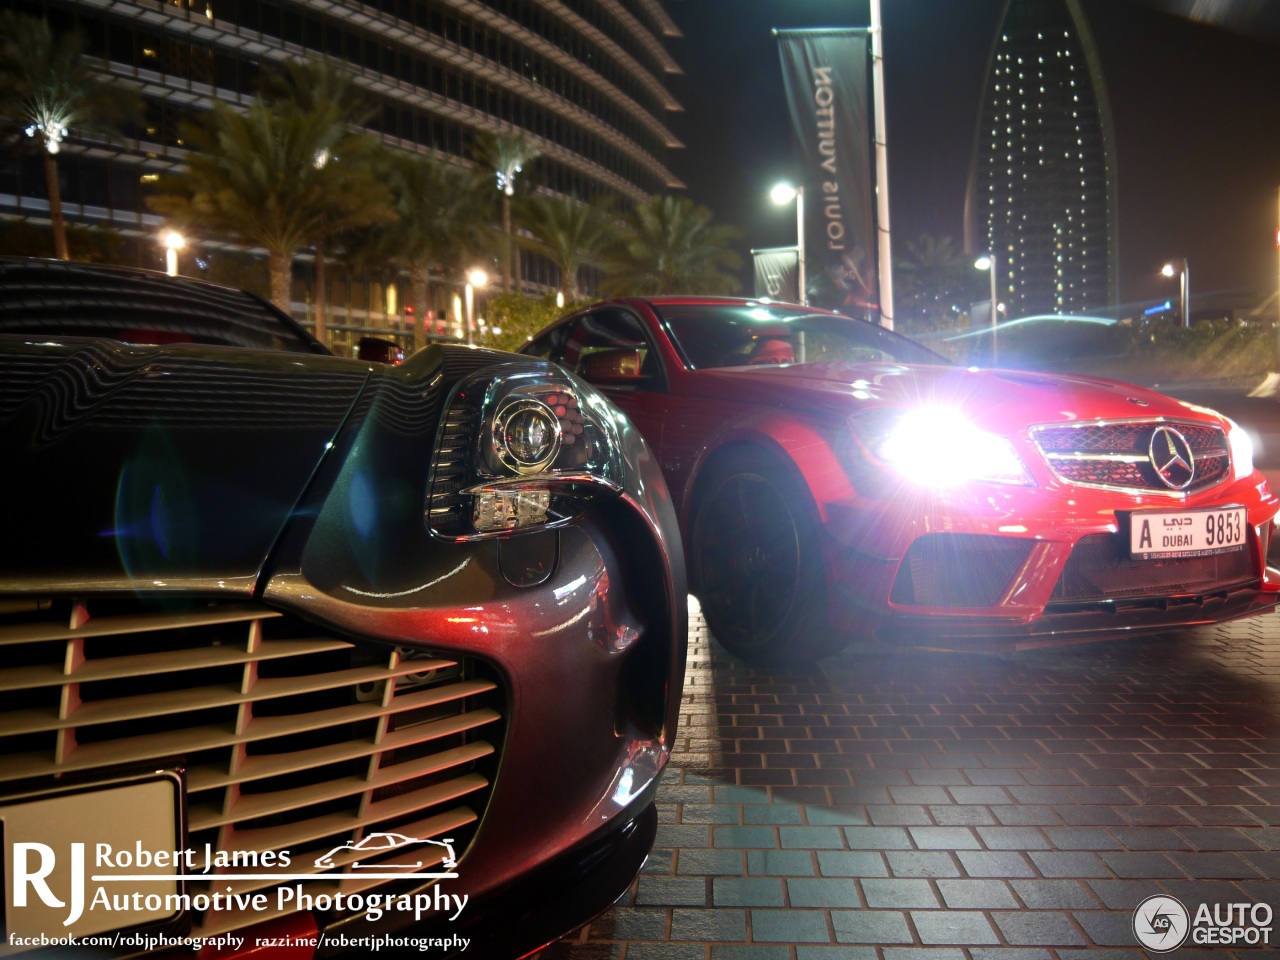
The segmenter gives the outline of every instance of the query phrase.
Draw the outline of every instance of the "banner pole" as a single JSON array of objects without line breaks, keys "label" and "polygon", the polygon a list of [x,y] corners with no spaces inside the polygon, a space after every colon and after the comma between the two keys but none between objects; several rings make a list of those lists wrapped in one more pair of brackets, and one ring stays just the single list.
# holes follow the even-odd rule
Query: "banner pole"
[{"label": "banner pole", "polygon": [[894,328],[891,242],[889,208],[889,199],[883,56],[883,31],[881,17],[880,0],[870,0],[872,59],[872,78],[874,115],[878,243],[878,265],[880,320],[882,326],[890,330]]}]

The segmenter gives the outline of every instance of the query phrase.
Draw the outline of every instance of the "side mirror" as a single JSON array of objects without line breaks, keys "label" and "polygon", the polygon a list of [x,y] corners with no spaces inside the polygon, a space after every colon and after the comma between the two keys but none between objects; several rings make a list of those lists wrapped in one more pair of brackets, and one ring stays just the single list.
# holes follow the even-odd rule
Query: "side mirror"
[{"label": "side mirror", "polygon": [[597,385],[615,386],[636,385],[650,378],[642,373],[643,357],[641,350],[634,348],[610,348],[590,353],[582,358],[580,366],[580,375],[590,383]]},{"label": "side mirror", "polygon": [[374,337],[361,337],[357,344],[355,354],[357,359],[390,365],[398,365],[404,361],[404,351],[395,341]]}]

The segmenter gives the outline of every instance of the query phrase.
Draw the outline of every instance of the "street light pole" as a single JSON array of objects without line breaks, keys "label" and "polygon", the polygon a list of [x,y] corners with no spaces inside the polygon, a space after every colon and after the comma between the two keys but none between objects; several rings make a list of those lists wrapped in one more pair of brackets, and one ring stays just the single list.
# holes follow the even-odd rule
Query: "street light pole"
[{"label": "street light pole", "polygon": [[1175,272],[1179,272],[1179,286],[1181,325],[1185,328],[1190,328],[1189,308],[1190,292],[1188,260],[1182,257],[1180,270],[1172,263],[1166,263],[1160,272],[1167,277],[1173,277]]},{"label": "street light pole", "polygon": [[878,270],[881,325],[890,330],[894,329],[893,289],[889,198],[884,70],[883,30],[879,0],[870,0],[870,26],[872,57],[872,79],[874,112],[877,216],[879,234],[878,241]]},{"label": "street light pole", "polygon": [[807,297],[805,236],[804,219],[804,187],[794,187],[787,183],[779,183],[772,188],[770,196],[774,204],[783,205],[794,200],[796,207],[797,229],[797,266],[798,302],[803,306],[808,306]]},{"label": "street light pole", "polygon": [[992,252],[988,252],[979,257],[975,262],[975,268],[989,271],[990,291],[990,306],[991,316],[990,320],[991,336],[991,366],[995,366],[998,358],[997,343],[998,321],[998,309],[997,276],[998,268],[996,255]]},{"label": "street light pole", "polygon": [[168,230],[161,236],[161,242],[165,249],[166,274],[172,277],[178,275],[178,252],[185,247],[185,238],[175,230]]}]

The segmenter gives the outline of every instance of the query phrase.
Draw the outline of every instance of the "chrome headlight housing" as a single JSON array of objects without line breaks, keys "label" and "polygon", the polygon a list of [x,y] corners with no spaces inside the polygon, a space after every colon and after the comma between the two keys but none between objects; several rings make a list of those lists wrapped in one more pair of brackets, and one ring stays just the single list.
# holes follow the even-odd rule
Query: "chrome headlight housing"
[{"label": "chrome headlight housing", "polygon": [[618,426],[619,412],[589,386],[561,371],[519,366],[471,375],[456,386],[446,404],[437,437],[425,519],[433,535],[453,542],[483,539],[563,526],[576,520],[593,503],[620,495],[623,465]]},{"label": "chrome headlight housing", "polygon": [[1008,439],[978,428],[959,412],[943,406],[923,406],[905,410],[876,410],[852,418],[851,423],[857,436],[876,458],[908,481],[923,487],[943,488],[971,482],[1035,486],[1034,479]]}]

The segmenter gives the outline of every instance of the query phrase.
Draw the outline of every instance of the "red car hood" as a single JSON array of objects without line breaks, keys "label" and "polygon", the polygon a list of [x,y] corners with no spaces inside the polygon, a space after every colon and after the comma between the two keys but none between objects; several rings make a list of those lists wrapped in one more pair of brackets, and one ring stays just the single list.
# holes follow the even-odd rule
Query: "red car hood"
[{"label": "red car hood", "polygon": [[699,371],[695,377],[697,393],[708,396],[845,414],[878,407],[912,407],[935,404],[960,411],[986,429],[1003,433],[1020,431],[1033,424],[1099,419],[1126,419],[1155,417],[1218,419],[1211,411],[1182,402],[1146,388],[1120,382],[1080,376],[942,366],[908,366],[893,364],[812,363],[775,366],[725,368]]}]

